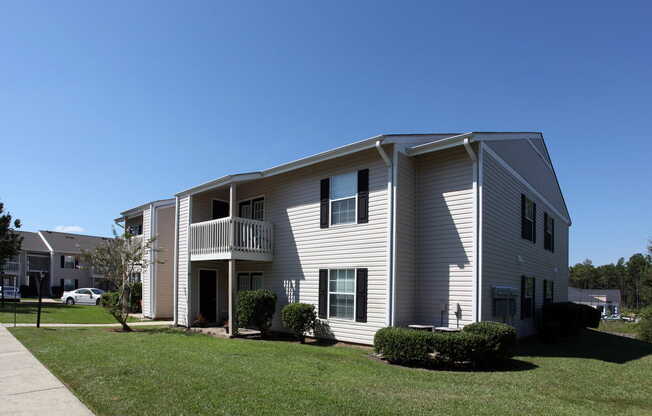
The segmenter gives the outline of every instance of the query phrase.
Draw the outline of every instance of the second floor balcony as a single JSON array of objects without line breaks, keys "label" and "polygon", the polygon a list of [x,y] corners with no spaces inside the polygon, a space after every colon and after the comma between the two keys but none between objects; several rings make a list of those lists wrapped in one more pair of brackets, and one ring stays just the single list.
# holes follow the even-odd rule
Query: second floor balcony
[{"label": "second floor balcony", "polygon": [[191,260],[233,260],[271,261],[273,257],[273,225],[269,222],[237,217],[226,217],[208,221],[193,223],[190,227],[190,237],[189,244]]},{"label": "second floor balcony", "polygon": [[12,262],[6,262],[4,266],[2,267],[2,271],[7,274],[10,274],[14,275],[19,273],[20,267],[19,263],[14,261],[10,261]]}]

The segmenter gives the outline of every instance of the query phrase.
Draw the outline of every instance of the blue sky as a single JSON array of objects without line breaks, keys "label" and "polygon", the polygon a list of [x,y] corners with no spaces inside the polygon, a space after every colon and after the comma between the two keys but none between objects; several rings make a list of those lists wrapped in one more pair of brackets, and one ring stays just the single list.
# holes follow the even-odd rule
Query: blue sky
[{"label": "blue sky", "polygon": [[570,262],[574,263],[588,257],[600,264],[643,250],[652,233],[651,185],[652,55],[651,6],[643,2],[438,2],[282,2],[166,2],[162,1],[58,2],[52,8],[45,2],[4,2],[0,16],[0,198],[30,231],[71,225],[91,234],[110,235],[112,220],[121,210],[174,193],[226,173],[261,169],[381,133],[456,131],[543,131],[572,215]]}]

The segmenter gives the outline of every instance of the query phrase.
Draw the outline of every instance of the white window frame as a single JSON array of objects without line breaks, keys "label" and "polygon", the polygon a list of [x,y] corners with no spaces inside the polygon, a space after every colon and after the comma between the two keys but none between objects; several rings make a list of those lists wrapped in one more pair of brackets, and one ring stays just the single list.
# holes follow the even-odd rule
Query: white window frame
[{"label": "white window frame", "polygon": [[[329,227],[349,226],[357,223],[358,213],[358,178],[357,171],[350,172],[346,172],[330,176],[329,179]],[[350,199],[353,198],[355,206],[354,213],[354,217],[352,222],[334,224],[332,223],[333,213],[333,202],[341,201]],[[333,192],[333,178],[340,176],[348,175],[349,174],[353,174],[354,178],[354,192],[352,197],[332,198]]]},{"label": "white window frame", "polygon": [[[63,269],[77,270],[81,268],[79,256],[75,255],[65,255],[64,253],[64,265]],[[68,263],[67,261],[69,257],[73,259],[72,266],[73,267],[66,267]]]},{"label": "white window frame", "polygon": [[[327,289],[327,319],[330,320],[350,322],[356,322],[357,304],[357,268],[353,267],[336,267],[327,269],[328,270]],[[331,317],[330,310],[330,300],[331,294],[340,295],[351,295],[351,293],[339,292],[331,292],[330,287],[330,278],[331,272],[336,270],[353,270],[354,286],[352,296],[353,294],[353,314],[352,318],[335,317]]]},{"label": "white window frame", "polygon": [[248,276],[249,280],[249,289],[247,290],[256,290],[251,288],[252,278],[252,274],[259,274],[261,279],[261,288],[259,289],[264,289],[264,272],[262,271],[257,271],[253,270],[255,271],[246,271],[236,272],[237,282],[236,281],[237,292],[241,291],[242,290],[238,288],[239,286],[239,279],[241,275],[245,274]]},{"label": "white window frame", "polygon": [[[263,201],[263,219],[261,220],[256,220],[259,221],[266,221],[267,217],[267,209],[266,198],[264,194],[260,195],[258,195],[253,197],[249,197],[237,201],[237,215],[239,218],[240,210],[240,204],[244,202],[250,202],[251,216],[253,216],[253,201],[256,200],[262,199]],[[248,219],[252,219],[254,218],[250,218]]]},{"label": "white window frame", "polygon": [[534,222],[534,201],[526,196],[525,197],[525,215],[524,215],[526,219],[532,222]]}]

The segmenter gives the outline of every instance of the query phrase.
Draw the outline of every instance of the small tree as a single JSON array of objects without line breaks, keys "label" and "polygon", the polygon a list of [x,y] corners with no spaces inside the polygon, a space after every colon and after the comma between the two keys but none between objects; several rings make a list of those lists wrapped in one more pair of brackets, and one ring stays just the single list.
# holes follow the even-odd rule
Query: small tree
[{"label": "small tree", "polygon": [[131,294],[136,283],[132,278],[135,272],[144,272],[149,265],[147,255],[150,251],[159,251],[153,248],[154,238],[143,240],[136,238],[127,232],[120,236],[113,230],[114,238],[90,251],[83,251],[82,255],[85,265],[92,267],[98,273],[102,274],[116,289],[116,294],[106,296],[102,303],[121,325],[124,331],[132,331],[126,323],[131,310],[130,306]]},{"label": "small tree", "polygon": [[[22,236],[15,232],[15,229],[20,228],[21,224],[20,219],[15,219],[12,225],[12,217],[9,213],[3,214],[4,210],[4,204],[0,202],[0,281],[0,286],[5,286],[5,282],[4,267],[8,260],[14,257],[20,253],[22,241]],[[4,307],[4,289],[2,295],[2,302]]]},{"label": "small tree", "polygon": [[269,290],[263,289],[247,291],[239,292],[237,307],[237,318],[239,323],[245,327],[252,327],[260,330],[262,338],[266,338],[272,325],[272,320],[276,307],[277,297],[275,293]]}]

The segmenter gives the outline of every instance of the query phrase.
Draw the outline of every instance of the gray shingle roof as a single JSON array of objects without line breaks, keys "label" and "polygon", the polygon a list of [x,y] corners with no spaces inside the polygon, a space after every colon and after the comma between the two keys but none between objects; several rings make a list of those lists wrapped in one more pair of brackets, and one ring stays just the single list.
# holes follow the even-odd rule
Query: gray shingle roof
[{"label": "gray shingle roof", "polygon": [[40,231],[55,252],[79,253],[83,250],[91,250],[109,239],[105,237],[92,236],[76,234],[51,231]]},{"label": "gray shingle roof", "polygon": [[42,252],[49,253],[49,249],[45,244],[40,236],[35,232],[21,231],[17,231],[23,238],[21,250],[27,251]]}]

